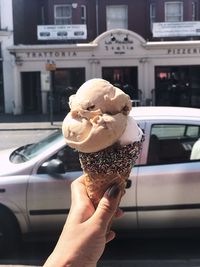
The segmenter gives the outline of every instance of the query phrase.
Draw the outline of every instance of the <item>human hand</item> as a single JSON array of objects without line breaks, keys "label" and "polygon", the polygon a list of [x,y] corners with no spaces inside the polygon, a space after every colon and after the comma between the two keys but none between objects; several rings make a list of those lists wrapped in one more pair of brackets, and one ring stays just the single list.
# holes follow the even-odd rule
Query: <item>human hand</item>
[{"label": "human hand", "polygon": [[118,207],[121,196],[120,190],[117,185],[114,185],[106,191],[96,210],[94,208],[92,203],[88,197],[84,183],[84,178],[80,177],[72,183],[72,199],[70,211],[62,232],[57,244],[54,250],[44,265],[44,267],[95,267],[105,248],[106,243],[110,241],[115,237],[115,233],[109,229],[113,216],[118,217],[122,217],[122,211]]}]

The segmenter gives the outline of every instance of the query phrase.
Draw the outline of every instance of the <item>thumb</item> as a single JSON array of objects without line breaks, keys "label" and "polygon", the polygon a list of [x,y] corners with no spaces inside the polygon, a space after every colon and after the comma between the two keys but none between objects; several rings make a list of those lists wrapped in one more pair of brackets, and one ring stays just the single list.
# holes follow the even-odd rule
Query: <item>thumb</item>
[{"label": "thumb", "polygon": [[103,197],[100,201],[95,212],[93,216],[94,220],[97,220],[104,229],[108,229],[107,228],[118,207],[121,197],[121,191],[118,184],[115,184],[108,188]]}]

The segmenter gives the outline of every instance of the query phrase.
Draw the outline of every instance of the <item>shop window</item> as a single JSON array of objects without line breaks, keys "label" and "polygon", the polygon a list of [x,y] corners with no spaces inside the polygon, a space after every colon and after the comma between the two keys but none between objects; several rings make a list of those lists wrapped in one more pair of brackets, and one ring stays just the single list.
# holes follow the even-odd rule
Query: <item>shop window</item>
[{"label": "shop window", "polygon": [[156,105],[173,106],[180,106],[200,108],[200,79],[199,75],[200,67],[198,66],[159,66],[155,68],[156,78],[156,85],[154,98]]},{"label": "shop window", "polygon": [[85,5],[81,5],[81,24],[86,24],[86,6]]},{"label": "shop window", "polygon": [[115,66],[117,67],[106,67],[102,68],[102,78],[109,81],[110,83],[124,91],[127,94],[131,97],[131,100],[138,100],[140,103],[141,97],[142,99],[141,92],[138,88],[138,72],[137,67],[120,67]]},{"label": "shop window", "polygon": [[168,22],[174,22],[183,21],[183,2],[165,2],[165,21]]},{"label": "shop window", "polygon": [[54,8],[54,18],[55,24],[59,25],[63,25],[72,24],[72,6],[70,5],[55,5]]},{"label": "shop window", "polygon": [[106,7],[106,14],[107,30],[119,28],[126,29],[128,28],[128,9],[126,5],[109,5],[107,6]]},{"label": "shop window", "polygon": [[148,161],[147,159],[148,164],[168,164],[188,162],[191,160],[195,160],[200,159],[200,155],[197,156],[197,152],[196,145],[197,147],[197,142],[200,136],[200,125],[172,124],[157,124],[152,126],[149,145],[148,154]]},{"label": "shop window", "polygon": [[150,6],[150,21],[151,31],[153,28],[153,23],[155,22],[156,12],[155,7],[155,3],[151,3]]}]

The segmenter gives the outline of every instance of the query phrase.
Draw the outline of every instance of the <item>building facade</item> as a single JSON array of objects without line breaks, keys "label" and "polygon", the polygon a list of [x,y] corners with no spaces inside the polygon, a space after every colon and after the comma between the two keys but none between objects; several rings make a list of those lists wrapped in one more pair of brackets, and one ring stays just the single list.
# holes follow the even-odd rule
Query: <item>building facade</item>
[{"label": "building facade", "polygon": [[[16,114],[29,113],[48,113],[51,105],[53,105],[53,112],[59,114],[66,113],[68,97],[75,92],[82,83],[90,78],[99,77],[105,78],[129,94],[135,105],[164,105],[200,107],[200,80],[199,76],[200,64],[199,60],[200,50],[200,37],[197,33],[188,35],[176,32],[176,36],[172,35],[160,36],[162,29],[156,36],[152,26],[157,23],[158,28],[164,25],[160,23],[165,21],[164,27],[172,27],[173,23],[182,27],[186,21],[186,27],[196,27],[200,19],[199,5],[200,1],[184,0],[177,1],[161,0],[79,0],[75,1],[65,0],[19,0],[13,2],[14,44],[7,47],[8,57],[11,70],[7,74],[7,80],[14,81],[12,90],[4,87],[4,112]],[[85,24],[86,35],[82,30]],[[72,32],[74,37],[68,37]],[[38,25],[42,30],[38,32]]]},{"label": "building facade", "polygon": [[[12,80],[13,65],[13,61],[12,57],[7,49],[9,47],[13,45],[13,35],[12,4],[12,0],[0,0],[0,113],[4,113],[5,111],[5,106],[12,106],[12,101],[10,104],[10,96],[14,93],[12,92],[14,84]],[[10,107],[9,110],[12,110],[12,107]]]}]

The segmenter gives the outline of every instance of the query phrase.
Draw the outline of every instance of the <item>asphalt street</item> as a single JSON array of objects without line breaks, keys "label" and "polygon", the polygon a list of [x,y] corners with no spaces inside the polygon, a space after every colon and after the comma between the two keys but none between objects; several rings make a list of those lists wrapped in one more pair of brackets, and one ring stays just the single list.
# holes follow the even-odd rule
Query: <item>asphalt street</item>
[{"label": "asphalt street", "polygon": [[5,149],[13,147],[18,147],[27,144],[36,142],[41,139],[48,135],[53,131],[51,130],[35,130],[21,131],[17,130],[19,131],[0,131],[0,137],[1,141],[0,145],[0,149]]},{"label": "asphalt street", "polygon": [[[124,238],[120,239],[117,239],[107,244],[105,251],[97,266],[99,267],[200,267],[199,250],[199,239],[145,239]],[[6,265],[11,264],[21,264],[35,266],[41,266],[52,250],[54,244],[35,243],[37,244],[25,244],[22,250],[8,258],[1,259],[0,264]]]}]

